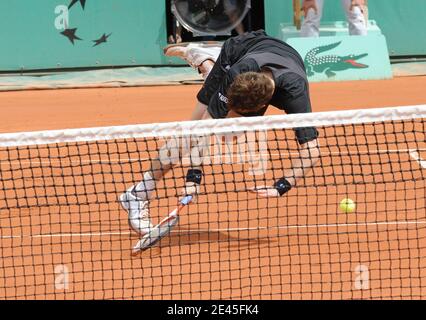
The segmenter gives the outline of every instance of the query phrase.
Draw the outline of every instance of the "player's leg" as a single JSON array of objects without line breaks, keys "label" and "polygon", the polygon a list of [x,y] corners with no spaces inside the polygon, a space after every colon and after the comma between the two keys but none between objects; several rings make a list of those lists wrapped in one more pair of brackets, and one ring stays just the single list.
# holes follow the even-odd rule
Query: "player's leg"
[{"label": "player's leg", "polygon": [[342,0],[342,5],[345,11],[349,25],[349,35],[367,35],[367,22],[365,12],[366,14],[366,8],[364,0],[359,0],[355,1],[351,0]]},{"label": "player's leg", "polygon": [[[224,116],[216,111],[208,109],[209,102],[220,87],[230,67],[238,56],[237,51],[245,49],[242,43],[246,38],[252,40],[257,36],[257,32],[249,34],[228,39],[223,45],[219,55],[215,58],[215,62],[205,79],[205,83],[197,95],[198,103],[192,115],[192,120],[204,119],[220,118]],[[182,196],[191,195],[196,198],[196,196],[199,192],[200,185],[202,178],[202,164],[192,160],[195,159],[203,159],[205,154],[206,149],[209,145],[209,141],[203,140],[210,137],[197,137],[198,143],[190,146],[191,152],[191,160],[190,169],[187,171],[185,185],[181,193]],[[197,156],[193,157],[194,153]]]},{"label": "player's leg", "polygon": [[211,117],[208,112],[207,109],[207,105],[198,101],[192,113],[190,120],[202,120],[211,119]]},{"label": "player's leg", "polygon": [[[148,201],[152,199],[156,187],[156,183],[162,179],[179,161],[186,154],[182,154],[182,150],[180,147],[180,142],[172,138],[160,148],[159,153],[160,155],[150,161],[150,168],[145,172],[143,181],[129,189],[139,200]],[[198,101],[193,111],[190,120],[192,121],[199,120],[212,119],[207,110],[207,105],[204,104]],[[169,154],[174,154],[176,158],[172,158]]]},{"label": "player's leg", "polygon": [[300,33],[302,37],[319,37],[319,33],[320,23],[322,16],[324,0],[305,0],[304,5],[305,16],[304,17],[301,28]]},{"label": "player's leg", "polygon": [[[204,85],[197,96],[198,101],[192,114],[191,120],[211,119],[207,106],[213,93],[216,91],[227,71],[223,64],[228,63],[228,51],[221,53],[222,48],[209,46],[201,47],[185,45],[180,45],[168,46],[165,50],[165,54],[171,56],[177,56],[185,59],[192,65],[202,69],[205,74],[206,80]],[[161,156],[151,161],[151,166],[144,174],[143,180],[135,186],[133,186],[119,197],[124,209],[128,210],[130,226],[137,232],[142,235],[148,232],[152,225],[149,218],[149,202],[152,198],[155,191],[156,185],[171,168],[177,163],[178,159],[162,159]],[[185,195],[198,193],[201,176],[201,164],[198,163],[194,164],[192,162],[186,176],[186,182],[182,192]],[[160,148],[160,155],[169,154],[177,154],[182,157],[181,151],[172,153],[167,151],[180,145],[172,139]],[[199,158],[202,158],[202,150],[197,150],[201,153]],[[191,154],[196,150],[191,150]],[[226,44],[223,47],[228,48]],[[217,65],[214,61],[218,61]]]},{"label": "player's leg", "polygon": [[[154,159],[150,163],[150,168],[144,172],[143,180],[139,183],[129,188],[126,192],[121,195],[119,199],[123,207],[128,213],[130,227],[141,235],[148,233],[152,225],[149,218],[149,202],[153,197],[156,187],[157,182],[161,180],[179,159],[164,159],[164,155],[169,154],[177,154],[182,158],[181,149],[177,152],[167,152],[179,145],[177,141],[170,140],[160,148],[159,152],[160,156]],[[214,62],[218,58],[221,48],[212,50],[198,50],[188,49],[189,53],[181,48],[187,48],[187,45],[181,46],[169,46],[169,50],[176,48],[173,52],[178,56],[177,53],[184,52],[182,58],[190,60],[191,64],[201,63],[197,66],[204,71],[206,76],[210,76],[210,71],[214,70],[213,74],[207,79],[202,91],[205,92],[205,88],[210,88],[217,86],[217,82],[223,77],[223,74],[218,75],[217,72],[224,72],[218,67],[214,68]],[[191,120],[198,120],[211,118],[207,110],[207,106],[209,99],[209,94],[204,94],[198,101],[191,116]],[[182,193],[187,194],[198,193],[199,186],[187,183]],[[195,165],[191,165],[191,169],[188,171],[187,178],[194,172],[201,172],[200,164]]]},{"label": "player's leg", "polygon": [[[123,207],[128,213],[129,225],[134,230],[141,236],[149,232],[150,228],[153,226],[149,217],[149,202],[153,197],[156,189],[156,185],[179,161],[180,157],[184,156],[181,152],[178,141],[171,139],[161,147],[159,151],[159,156],[150,161],[150,168],[144,172],[143,179],[141,182],[131,187],[119,197],[119,199]],[[191,116],[191,120],[199,120],[211,118],[207,110],[207,106],[198,101]],[[199,189],[198,185],[187,184],[183,193],[188,194],[193,194],[198,193]],[[164,155],[177,154],[179,158],[172,158]],[[191,168],[195,170],[200,170],[198,163]],[[178,147],[178,152],[171,152],[177,150],[171,150]]]}]

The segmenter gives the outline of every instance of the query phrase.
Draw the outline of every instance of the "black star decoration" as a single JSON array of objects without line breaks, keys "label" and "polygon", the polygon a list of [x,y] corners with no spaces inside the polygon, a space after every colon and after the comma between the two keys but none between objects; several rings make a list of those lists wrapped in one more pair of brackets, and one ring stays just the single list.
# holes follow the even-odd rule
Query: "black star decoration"
[{"label": "black star decoration", "polygon": [[72,0],[68,8],[70,9],[73,5],[74,6],[75,3],[80,2],[81,5],[84,11],[86,0]]},{"label": "black star decoration", "polygon": [[82,39],[75,35],[77,28],[72,28],[74,29],[66,29],[62,32],[60,33],[62,34],[68,38],[72,44],[74,44],[74,40],[82,40]]},{"label": "black star decoration", "polygon": [[103,43],[106,43],[108,38],[111,36],[111,32],[109,35],[107,35],[104,33],[101,38],[97,39],[98,40],[94,40],[92,41],[96,43],[92,46],[94,47],[99,45]]}]

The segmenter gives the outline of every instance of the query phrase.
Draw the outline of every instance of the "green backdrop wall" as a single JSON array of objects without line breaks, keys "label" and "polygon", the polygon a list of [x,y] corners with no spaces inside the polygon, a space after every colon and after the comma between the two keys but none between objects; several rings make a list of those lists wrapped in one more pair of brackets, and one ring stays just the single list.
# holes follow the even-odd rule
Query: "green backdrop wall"
[{"label": "green backdrop wall", "polygon": [[[426,0],[368,0],[370,19],[376,20],[386,38],[391,56],[412,55],[426,55]],[[292,0],[265,0],[266,24],[266,29],[268,33],[275,36],[279,36],[279,23],[293,21]],[[327,21],[346,20],[345,15],[342,8],[340,0],[325,0],[323,21]]]},{"label": "green backdrop wall", "polygon": [[[0,0],[0,70],[38,69],[97,66],[124,65],[156,65],[167,63],[162,53],[162,48],[166,42],[166,26],[165,5],[164,1],[155,0],[6,0]],[[76,3],[69,9],[68,37],[62,34],[63,29],[58,29],[56,24],[61,22],[61,14],[55,13],[55,10],[68,6],[74,2]],[[96,45],[95,40],[101,40],[104,33],[107,40]],[[74,35],[80,39],[72,39],[72,29],[76,29]]]},{"label": "green backdrop wall", "polygon": [[[107,66],[140,65],[160,65],[171,63],[162,54],[162,48],[166,43],[166,26],[165,1],[160,0],[0,0],[0,71]],[[426,0],[370,0],[370,17],[377,21],[387,39],[390,55],[426,55]],[[265,9],[266,31],[272,35],[279,36],[279,23],[292,21],[292,0],[265,0]],[[344,16],[339,0],[326,0],[324,21],[343,20]],[[64,21],[61,10],[71,5],[66,30],[58,28]]]}]

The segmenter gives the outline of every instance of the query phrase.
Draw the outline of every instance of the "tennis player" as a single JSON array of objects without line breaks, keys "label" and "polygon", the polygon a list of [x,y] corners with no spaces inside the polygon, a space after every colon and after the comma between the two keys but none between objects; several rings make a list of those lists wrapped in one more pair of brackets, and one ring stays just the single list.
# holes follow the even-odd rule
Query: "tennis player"
[{"label": "tennis player", "polygon": [[[303,61],[297,51],[284,42],[267,35],[262,29],[227,39],[221,48],[210,44],[184,44],[172,45],[165,48],[165,55],[183,58],[192,66],[198,69],[205,79],[204,85],[197,95],[197,103],[190,120],[216,119],[232,117],[264,116],[269,104],[290,114],[311,112],[311,106],[308,82]],[[259,187],[251,190],[262,197],[278,197],[285,194],[315,165],[319,158],[319,149],[317,140],[318,132],[314,127],[295,128],[295,133],[299,146],[299,157],[292,159],[292,168],[285,171],[282,178],[278,179],[272,186]],[[149,202],[156,188],[156,184],[173,166],[161,164],[160,159],[154,159],[151,164],[151,169],[144,173],[143,181],[127,190],[119,197],[123,207],[128,211],[130,226],[141,235],[146,234],[152,226],[149,217]],[[202,168],[194,166],[187,171],[185,187],[181,194],[197,196],[203,176]]]}]

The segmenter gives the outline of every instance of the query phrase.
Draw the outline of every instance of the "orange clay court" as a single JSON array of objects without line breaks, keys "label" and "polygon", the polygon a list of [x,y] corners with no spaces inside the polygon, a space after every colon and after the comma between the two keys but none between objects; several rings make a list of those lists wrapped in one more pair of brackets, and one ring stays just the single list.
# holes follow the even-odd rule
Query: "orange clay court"
[{"label": "orange clay court", "polygon": [[[264,200],[247,193],[226,192],[210,189],[200,196],[199,203],[184,210],[175,232],[149,251],[133,258],[130,249],[138,237],[129,230],[126,217],[115,198],[132,179],[120,181],[111,189],[103,192],[106,198],[95,204],[88,198],[97,196],[93,190],[80,190],[78,180],[74,192],[88,195],[83,203],[54,208],[41,205],[38,209],[5,210],[0,213],[2,258],[0,270],[0,298],[111,299],[218,299],[222,298],[249,299],[331,299],[426,298],[426,263],[425,192],[424,170],[417,161],[410,162],[409,151],[387,155],[391,163],[396,157],[405,167],[398,169],[413,176],[413,182],[405,184],[410,190],[402,200],[397,188],[387,189],[387,184],[376,186],[373,181],[364,185],[338,186],[331,189],[307,186],[297,191],[297,196],[286,199]],[[0,92],[1,133],[182,121],[190,117],[200,85],[109,89],[88,89]],[[313,112],[426,104],[426,77],[400,77],[392,80],[310,84]],[[99,159],[90,164],[89,174],[95,172],[94,181],[104,171],[103,181],[114,178],[106,170],[122,170],[125,176],[142,169],[138,161],[124,164],[114,162],[109,169]],[[361,278],[364,259],[369,261],[368,288],[354,291],[353,286],[359,283],[353,273],[355,260],[361,262],[358,269]],[[337,204],[345,194],[356,198],[359,213],[338,213]],[[156,221],[174,205],[175,199],[165,197],[156,206],[166,212],[152,212]],[[233,175],[231,166],[221,166],[223,183],[244,184]],[[62,269],[57,265],[69,268],[69,283],[63,287],[55,287]],[[426,142],[418,141],[419,159],[426,159]],[[394,145],[407,128],[397,124]],[[128,157],[132,159],[146,155],[127,149]],[[99,145],[100,151],[116,153],[113,147]],[[287,228],[267,228],[275,223],[272,217]],[[48,158],[46,149],[39,154],[40,162]],[[37,190],[39,178],[29,182]],[[49,196],[55,189],[39,190]],[[334,216],[320,214],[327,211],[337,212]],[[372,163],[371,168],[380,171],[379,164]],[[271,107],[268,114],[281,114]],[[351,167],[342,162],[343,172]],[[61,170],[52,163],[52,172]],[[280,163],[282,159],[274,158],[273,163]],[[106,199],[112,203],[102,207]],[[383,229],[379,221],[387,221]],[[24,171],[26,163],[18,164]],[[399,223],[402,210],[404,222]],[[417,219],[417,223],[403,223]]]}]

